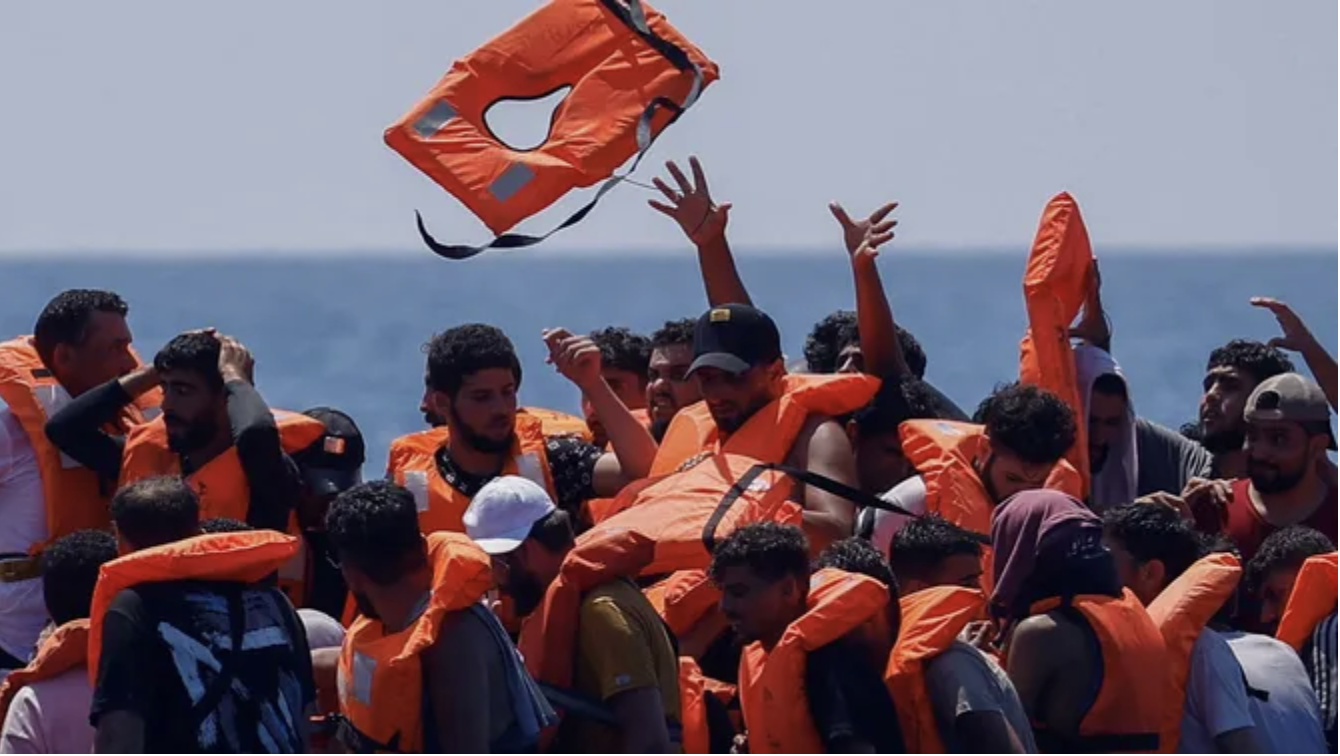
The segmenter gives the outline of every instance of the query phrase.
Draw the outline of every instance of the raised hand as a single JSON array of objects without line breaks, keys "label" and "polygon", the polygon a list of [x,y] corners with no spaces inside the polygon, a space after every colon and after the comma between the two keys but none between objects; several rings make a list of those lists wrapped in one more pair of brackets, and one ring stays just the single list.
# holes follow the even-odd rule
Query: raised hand
[{"label": "raised hand", "polygon": [[554,365],[558,372],[579,387],[584,389],[592,384],[601,380],[601,361],[600,350],[589,337],[576,335],[562,328],[544,330],[543,338],[550,352],[547,362]]},{"label": "raised hand", "polygon": [[879,208],[866,218],[855,222],[838,202],[832,202],[829,206],[830,211],[842,227],[846,249],[851,256],[857,257],[859,253],[873,257],[877,255],[878,248],[894,238],[893,229],[897,226],[898,220],[886,219],[899,204],[895,202],[887,203]]},{"label": "raised hand", "polygon": [[230,336],[215,334],[216,339],[220,342],[220,352],[218,365],[221,376],[225,382],[241,380],[251,384],[254,380],[254,359],[249,351],[236,339]]},{"label": "raised hand", "polygon": [[724,234],[731,203],[714,204],[703,169],[696,156],[690,156],[689,162],[693,177],[692,185],[674,161],[667,161],[666,168],[679,188],[676,192],[659,177],[653,178],[653,183],[670,204],[649,200],[649,206],[678,222],[685,235],[697,246]]},{"label": "raised hand", "polygon": [[1254,297],[1249,301],[1253,306],[1267,309],[1275,316],[1283,335],[1271,339],[1268,343],[1269,346],[1301,353],[1315,345],[1315,337],[1289,305],[1273,298],[1263,297]]}]

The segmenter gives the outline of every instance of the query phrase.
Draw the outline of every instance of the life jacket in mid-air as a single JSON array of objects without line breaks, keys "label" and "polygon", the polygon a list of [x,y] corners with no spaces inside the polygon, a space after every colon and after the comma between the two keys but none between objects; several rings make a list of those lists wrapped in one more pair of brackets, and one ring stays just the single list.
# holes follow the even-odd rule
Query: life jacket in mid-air
[{"label": "life jacket in mid-air", "polygon": [[1242,574],[1240,562],[1236,556],[1226,553],[1215,553],[1200,559],[1167,586],[1146,609],[1163,636],[1167,652],[1172,691],[1162,735],[1164,750],[1175,749],[1180,741],[1180,730],[1195,643],[1209,622],[1236,590]]},{"label": "life jacket in mid-air", "polygon": [[[534,679],[557,689],[571,686],[577,648],[577,621],[584,594],[613,580],[707,568],[715,544],[743,525],[771,521],[799,524],[801,509],[789,500],[795,482],[784,474],[759,467],[756,460],[732,455],[717,455],[667,479],[639,505],[620,512],[579,536],[536,612],[524,623],[518,646]],[[681,664],[681,693],[688,682],[683,675],[694,668]],[[700,736],[685,732],[684,743],[701,741]],[[695,723],[681,722],[687,728]]]},{"label": "life jacket in mid-air", "polygon": [[781,395],[754,414],[739,428],[723,440],[705,402],[699,402],[679,410],[667,428],[650,471],[652,477],[673,473],[689,460],[704,453],[726,453],[747,456],[764,462],[781,463],[786,460],[810,415],[838,417],[857,410],[872,400],[880,385],[879,379],[861,374],[835,375],[786,375]]},{"label": "life jacket in mid-air", "polygon": [[[458,61],[421,101],[385,132],[385,143],[458,199],[498,235],[577,188],[590,186],[609,177],[632,156],[643,156],[657,135],[696,101],[703,88],[718,78],[718,67],[668,23],[664,16],[640,0],[551,0],[514,26]],[[514,150],[495,136],[484,118],[490,107],[502,101],[541,99],[570,86],[571,90],[555,111],[546,141],[532,150]],[[484,247],[443,246],[431,238],[419,220],[421,236],[438,255],[464,260],[486,248],[526,247],[546,237],[505,234]],[[626,174],[608,181],[591,202],[554,230],[579,222],[607,190],[623,179]]]},{"label": "life jacket in mid-air", "polygon": [[1062,192],[1050,200],[1043,212],[1023,278],[1023,288],[1029,326],[1020,346],[1020,381],[1046,390],[1058,396],[1070,407],[1075,416],[1076,438],[1065,458],[1080,477],[1081,489],[1076,498],[1084,502],[1089,490],[1088,421],[1071,344],[1070,329],[1087,299],[1094,263],[1089,238],[1077,203],[1068,193]]},{"label": "life jacket in mid-air", "polygon": [[[111,522],[109,505],[113,487],[103,485],[96,473],[63,454],[48,438],[45,431],[46,422],[72,398],[41,360],[32,336],[22,336],[0,343],[0,401],[5,404],[23,429],[35,453],[42,485],[48,542],[82,529],[109,530]],[[162,391],[156,388],[141,396],[123,410],[122,415],[107,428],[110,433],[122,435],[157,413]],[[40,550],[44,543],[33,543],[29,549],[33,554]]]},{"label": "life jacket in mid-air", "polygon": [[0,685],[0,723],[4,722],[10,706],[18,692],[26,686],[56,677],[85,665],[88,659],[89,619],[77,619],[62,625],[41,643],[35,657],[24,668],[10,672]]},{"label": "life jacket in mid-air", "polygon": [[867,576],[824,568],[811,576],[806,613],[788,626],[780,641],[769,651],[756,641],[745,648],[740,662],[739,695],[751,753],[824,753],[824,745],[814,723],[806,690],[805,675],[808,654],[837,640],[867,623],[878,622],[884,617],[890,597],[885,584]]},{"label": "life jacket in mid-air", "polygon": [[980,591],[954,586],[937,586],[906,595],[900,599],[900,629],[885,672],[885,681],[895,703],[906,753],[945,753],[945,744],[940,734],[926,679],[926,665],[951,647],[962,630],[971,622],[984,616],[987,605],[986,596]]},{"label": "life jacket in mid-air", "polygon": [[467,537],[459,533],[439,532],[427,535],[428,556],[432,571],[432,587],[427,609],[407,629],[387,634],[381,621],[360,616],[349,629],[340,654],[338,687],[341,711],[363,743],[379,743],[379,750],[406,753],[422,753],[425,746],[423,722],[424,685],[422,655],[435,644],[446,616],[478,603],[493,586],[490,557]]},{"label": "life jacket in mid-air", "polygon": [[1337,611],[1337,552],[1307,558],[1299,572],[1276,631],[1276,638],[1301,652],[1319,622]]},{"label": "life jacket in mid-air", "polygon": [[109,607],[121,591],[143,584],[180,581],[234,582],[244,584],[256,583],[277,572],[281,565],[298,553],[299,539],[271,530],[251,530],[201,535],[134,552],[102,565],[91,603],[88,652],[90,680],[95,685],[102,643],[102,623]]},{"label": "life jacket in mid-air", "polygon": [[1171,691],[1167,680],[1168,656],[1160,631],[1139,601],[1129,590],[1124,590],[1121,599],[1105,595],[1080,595],[1067,600],[1055,598],[1035,603],[1029,610],[1033,616],[1058,609],[1076,622],[1091,629],[1101,651],[1101,685],[1081,722],[1077,736],[1066,736],[1046,730],[1035,723],[1034,732],[1040,749],[1045,752],[1074,753],[1114,752],[1159,753],[1164,719],[1173,703],[1169,700]]},{"label": "life jacket in mid-air", "polygon": [[[413,493],[418,511],[421,530],[426,533],[444,531],[465,533],[463,517],[473,497],[467,496],[443,479],[437,464],[437,453],[449,440],[449,428],[439,427],[399,438],[393,444],[388,463],[387,476]],[[543,487],[554,501],[559,500],[549,465],[546,447],[547,434],[544,421],[527,412],[517,411],[515,422],[515,436],[512,449],[500,474],[524,477]]]}]

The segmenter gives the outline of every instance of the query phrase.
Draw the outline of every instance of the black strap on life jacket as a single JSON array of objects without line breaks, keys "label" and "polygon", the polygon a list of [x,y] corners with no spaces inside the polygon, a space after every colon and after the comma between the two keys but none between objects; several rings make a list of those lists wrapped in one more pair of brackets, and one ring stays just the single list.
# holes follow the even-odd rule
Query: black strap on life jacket
[{"label": "black strap on life jacket", "polygon": [[465,260],[489,249],[515,249],[535,245],[555,234],[578,223],[590,213],[604,196],[632,175],[659,135],[652,128],[653,120],[659,111],[665,110],[671,113],[667,128],[695,103],[702,91],[703,75],[699,67],[691,61],[686,51],[654,33],[649,26],[640,0],[601,0],[604,6],[680,71],[693,74],[693,83],[683,104],[664,97],[657,97],[647,104],[636,125],[636,139],[638,150],[630,167],[624,174],[616,173],[603,183],[588,202],[551,230],[538,236],[505,232],[484,245],[441,244],[430,234],[420,213],[416,210],[416,224],[423,243],[438,256],[453,260]]},{"label": "black strap on life jacket", "polygon": [[[575,690],[557,686],[537,680],[536,684],[552,706],[563,711],[568,715],[575,716],[604,725],[617,728],[620,724],[608,705]],[[673,743],[682,743],[683,737],[682,725],[667,718],[666,723],[669,739]]]}]

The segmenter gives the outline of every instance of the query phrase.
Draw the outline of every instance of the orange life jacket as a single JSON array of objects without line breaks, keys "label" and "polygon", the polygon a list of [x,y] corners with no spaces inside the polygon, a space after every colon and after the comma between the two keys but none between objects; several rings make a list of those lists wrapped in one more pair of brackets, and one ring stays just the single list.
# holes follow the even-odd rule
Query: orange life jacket
[{"label": "orange life jacket", "polygon": [[1099,595],[1079,595],[1065,603],[1058,599],[1050,599],[1033,605],[1030,612],[1035,615],[1058,609],[1070,609],[1092,629],[1101,649],[1103,669],[1101,687],[1082,721],[1076,738],[1054,735],[1034,725],[1039,747],[1050,752],[1160,752],[1164,719],[1173,705],[1167,673],[1169,656],[1158,628],[1135,596],[1125,589],[1121,598]]},{"label": "orange life jacket", "polygon": [[[110,485],[105,492],[97,474],[66,456],[47,439],[45,424],[70,397],[41,360],[30,335],[0,343],[0,399],[20,423],[34,450],[41,478],[49,541],[82,529],[109,530],[111,521],[108,506],[112,491]],[[109,430],[121,435],[146,420],[146,415],[155,413],[161,400],[161,391],[153,389],[128,406]],[[44,544],[31,544],[30,551],[36,553]]]},{"label": "orange life jacket", "polygon": [[615,579],[707,568],[715,542],[744,525],[771,520],[799,524],[801,510],[788,500],[795,483],[785,474],[755,468],[756,460],[732,455],[716,455],[644,492],[647,500],[612,517],[583,534],[565,558],[558,577],[551,584],[538,610],[525,621],[518,645],[532,675],[538,680],[563,689],[571,685],[577,645],[577,619],[584,594]]},{"label": "orange life jacket", "polygon": [[102,639],[102,622],[111,603],[121,591],[141,584],[191,580],[248,583],[255,583],[276,572],[284,562],[292,558],[299,548],[298,539],[271,530],[250,531],[206,534],[134,552],[102,565],[92,599],[88,648],[90,681],[96,683]]},{"label": "orange life jacket", "polygon": [[1171,698],[1161,735],[1164,751],[1175,752],[1180,741],[1180,725],[1184,708],[1194,645],[1208,623],[1237,588],[1242,572],[1238,558],[1232,554],[1216,553],[1200,559],[1166,587],[1146,609],[1162,634],[1167,650],[1172,689]]},{"label": "orange life jacket", "polygon": [[[449,484],[439,472],[436,460],[437,452],[449,441],[449,431],[445,426],[402,437],[393,442],[387,470],[388,477],[413,492],[418,510],[421,530],[426,533],[445,531],[461,533],[465,531],[463,516],[472,499]],[[546,434],[543,422],[528,413],[517,412],[515,423],[515,439],[512,450],[500,474],[524,477],[544,487],[556,502],[558,497],[553,483],[546,450]]]},{"label": "orange life jacket", "polygon": [[[643,154],[657,134],[695,101],[702,89],[718,78],[717,66],[670,25],[661,14],[642,1],[645,23],[629,13],[628,6],[609,0],[552,0],[485,45],[458,61],[424,98],[385,132],[385,143],[467,206],[497,235],[558,200],[571,189],[592,185],[608,177],[631,156]],[[570,85],[572,89],[555,111],[546,142],[530,150],[513,149],[496,138],[484,119],[489,107],[503,100],[526,100],[548,96]],[[447,257],[469,257],[468,250]],[[497,246],[524,246],[496,241]]]},{"label": "orange life jacket", "polygon": [[778,644],[769,651],[756,641],[745,648],[740,662],[739,695],[751,753],[824,753],[824,745],[815,727],[805,687],[805,673],[808,653],[828,645],[867,623],[883,617],[890,597],[885,586],[874,578],[825,568],[811,577],[806,613],[789,625]]},{"label": "orange life jacket", "polygon": [[988,602],[982,592],[954,586],[939,586],[918,591],[900,599],[901,626],[885,674],[885,680],[896,707],[906,753],[945,753],[945,745],[941,737],[926,682],[926,664],[949,648],[968,624],[983,615]]},{"label": "orange life jacket", "polygon": [[1023,278],[1023,287],[1029,327],[1020,345],[1020,381],[1052,392],[1067,403],[1075,414],[1076,440],[1065,458],[1080,475],[1081,491],[1077,498],[1084,501],[1089,489],[1089,473],[1087,435],[1088,420],[1083,403],[1084,393],[1079,385],[1069,331],[1087,298],[1094,257],[1078,205],[1067,192],[1055,196],[1044,209]]},{"label": "orange life jacket", "polygon": [[396,753],[421,753],[425,747],[422,720],[424,683],[420,656],[436,642],[446,616],[479,602],[492,586],[491,558],[468,538],[459,533],[437,532],[427,536],[432,576],[432,589],[427,609],[413,624],[399,632],[387,634],[381,621],[360,616],[349,629],[340,654],[338,685],[341,712],[361,736]]},{"label": "orange life jacket", "polygon": [[53,678],[84,665],[88,659],[89,619],[78,619],[64,624],[42,642],[34,659],[24,668],[10,673],[0,685],[0,723],[3,723],[14,698],[21,689],[34,683]]},{"label": "orange life jacket", "polygon": [[680,409],[672,420],[660,445],[650,473],[653,477],[674,472],[687,461],[705,452],[738,454],[765,462],[782,463],[788,456],[806,422],[811,415],[834,417],[853,412],[870,402],[881,384],[877,378],[858,374],[837,375],[785,375],[782,394],[748,419],[744,425],[723,440],[705,402],[700,402]]},{"label": "orange life jacket", "polygon": [[1309,557],[1300,570],[1276,631],[1276,638],[1300,651],[1310,638],[1313,631],[1322,620],[1337,611],[1337,553],[1332,553]]}]

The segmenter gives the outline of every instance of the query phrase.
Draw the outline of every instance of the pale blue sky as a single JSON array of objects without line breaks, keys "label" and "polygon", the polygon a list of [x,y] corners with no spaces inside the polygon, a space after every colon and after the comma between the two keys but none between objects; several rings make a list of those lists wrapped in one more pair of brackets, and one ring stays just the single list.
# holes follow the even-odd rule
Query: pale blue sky
[{"label": "pale blue sky", "polygon": [[[666,0],[656,6],[721,65],[722,79],[662,139],[640,177],[648,179],[665,158],[701,154],[719,198],[735,202],[731,236],[742,247],[828,248],[838,238],[825,202],[837,198],[856,211],[890,198],[902,200],[900,244],[909,248],[1026,246],[1046,198],[1062,188],[1076,193],[1099,247],[1152,247],[1337,245],[1337,4],[1332,0],[1267,3],[1236,0],[1100,3],[1040,0],[993,3],[952,0],[728,1]],[[0,4],[0,253],[54,250],[417,250],[411,211],[420,207],[444,241],[483,241],[489,234],[467,211],[382,144],[381,131],[420,97],[451,63],[537,6],[533,0],[364,0],[209,3],[75,0]],[[624,250],[680,245],[678,229],[645,206],[646,190],[624,186],[584,223],[548,243],[553,249]],[[583,200],[572,196],[520,229],[538,231]]]}]

